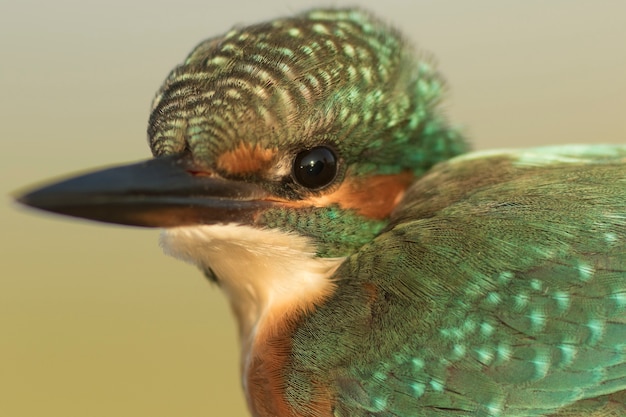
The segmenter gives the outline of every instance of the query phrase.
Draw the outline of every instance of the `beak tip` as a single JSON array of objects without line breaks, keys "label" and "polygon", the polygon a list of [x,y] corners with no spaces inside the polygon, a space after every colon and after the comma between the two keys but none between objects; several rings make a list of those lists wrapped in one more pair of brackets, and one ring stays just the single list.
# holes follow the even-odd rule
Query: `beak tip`
[{"label": "beak tip", "polygon": [[[20,190],[11,194],[10,196],[14,202],[22,206],[26,206],[32,208],[40,208],[37,201],[36,194],[38,189],[34,190],[25,192]],[[35,196],[33,199],[33,193]]]},{"label": "beak tip", "polygon": [[[36,194],[39,189],[35,189],[27,192],[20,191],[13,194],[12,196],[15,202],[24,205],[32,207],[37,207],[37,201]],[[35,195],[35,198],[32,196]]]},{"label": "beak tip", "polygon": [[21,205],[37,209],[49,211],[54,211],[54,193],[49,192],[53,186],[43,186],[24,191],[19,191],[13,194],[13,198],[15,202]]}]

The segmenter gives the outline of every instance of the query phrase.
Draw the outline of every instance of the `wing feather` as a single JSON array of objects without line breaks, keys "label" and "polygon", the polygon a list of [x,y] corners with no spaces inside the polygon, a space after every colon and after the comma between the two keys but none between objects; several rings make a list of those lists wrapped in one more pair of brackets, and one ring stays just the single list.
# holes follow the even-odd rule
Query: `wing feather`
[{"label": "wing feather", "polygon": [[[335,277],[342,282],[335,296],[302,326],[310,334],[323,329],[336,335],[333,342],[308,339],[302,347],[336,343],[334,354],[316,358],[318,366],[327,368],[338,386],[336,416],[537,416],[554,414],[577,402],[626,390],[626,146],[586,147],[581,146],[467,155],[439,165],[412,186],[384,232],[345,263]],[[311,356],[296,350],[302,368]]]}]

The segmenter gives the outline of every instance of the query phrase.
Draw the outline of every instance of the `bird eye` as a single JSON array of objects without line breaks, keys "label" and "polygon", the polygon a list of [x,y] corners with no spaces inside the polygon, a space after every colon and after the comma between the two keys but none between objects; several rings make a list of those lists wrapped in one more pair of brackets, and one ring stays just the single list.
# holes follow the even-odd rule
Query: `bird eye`
[{"label": "bird eye", "polygon": [[332,182],[335,178],[337,173],[337,160],[335,155],[332,150],[327,147],[321,146],[303,151],[297,154],[294,161],[293,172],[295,179],[300,185],[312,189],[318,189],[326,186]]}]

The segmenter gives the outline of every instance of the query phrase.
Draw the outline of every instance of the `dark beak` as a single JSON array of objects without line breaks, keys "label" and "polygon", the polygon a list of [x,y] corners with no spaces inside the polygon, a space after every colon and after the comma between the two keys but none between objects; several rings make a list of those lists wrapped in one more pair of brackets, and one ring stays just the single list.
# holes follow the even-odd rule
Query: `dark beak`
[{"label": "dark beak", "polygon": [[170,227],[197,224],[235,223],[253,224],[257,213],[273,203],[264,200],[268,195],[258,186],[243,182],[228,180],[205,174],[195,169],[189,158],[182,156],[168,156],[133,164],[104,169],[51,184],[27,193],[16,199],[21,203],[39,209],[70,216],[110,223],[149,227]]}]

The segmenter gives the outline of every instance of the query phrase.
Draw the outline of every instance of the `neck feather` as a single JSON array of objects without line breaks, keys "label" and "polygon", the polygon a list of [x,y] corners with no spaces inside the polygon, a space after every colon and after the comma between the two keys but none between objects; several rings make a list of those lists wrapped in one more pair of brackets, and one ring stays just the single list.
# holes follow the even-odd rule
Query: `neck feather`
[{"label": "neck feather", "polygon": [[206,269],[210,268],[215,274],[220,285],[228,297],[238,321],[244,357],[255,341],[262,333],[275,331],[271,326],[280,326],[285,317],[313,309],[333,292],[334,286],[331,280],[332,275],[345,258],[321,258],[315,256],[316,248],[310,238],[273,229],[261,229],[234,224],[223,225],[199,225],[168,229],[161,235],[161,244],[167,254]]}]

